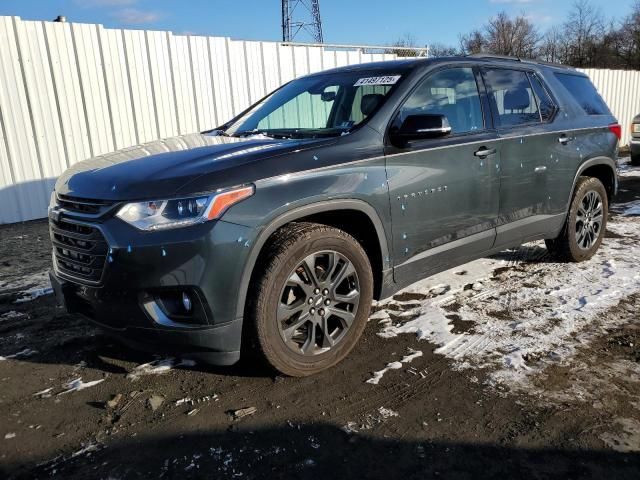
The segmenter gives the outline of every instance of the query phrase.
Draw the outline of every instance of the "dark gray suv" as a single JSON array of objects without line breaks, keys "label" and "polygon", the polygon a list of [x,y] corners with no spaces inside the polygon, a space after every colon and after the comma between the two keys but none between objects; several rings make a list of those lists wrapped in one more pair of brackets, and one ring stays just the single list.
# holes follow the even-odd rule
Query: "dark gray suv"
[{"label": "dark gray suv", "polygon": [[225,124],[207,132],[157,141],[81,162],[58,178],[49,211],[53,256],[52,282],[59,298],[69,311],[80,313],[132,345],[154,351],[165,351],[215,364],[233,364],[244,351],[253,352],[281,373],[299,376],[312,374],[338,363],[354,347],[368,320],[372,299],[383,299],[420,278],[528,241],[543,239],[559,261],[589,260],[603,240],[609,202],[617,188],[615,162],[621,128],[587,77],[569,68],[509,58],[467,57],[392,61],[346,67],[310,75],[288,83]]}]

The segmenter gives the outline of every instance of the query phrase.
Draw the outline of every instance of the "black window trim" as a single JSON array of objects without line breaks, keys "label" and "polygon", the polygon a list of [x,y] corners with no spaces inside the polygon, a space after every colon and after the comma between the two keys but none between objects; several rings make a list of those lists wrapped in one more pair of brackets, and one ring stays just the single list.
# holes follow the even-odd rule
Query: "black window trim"
[{"label": "black window trim", "polygon": [[[489,84],[484,73],[488,70],[509,70],[524,73],[530,86],[532,93],[534,93],[534,99],[538,108],[538,114],[539,120],[515,125],[505,126],[500,124],[499,113],[492,108],[492,102],[488,101],[493,119],[493,125],[496,131],[510,131],[522,128],[551,123],[556,117],[559,110],[558,105],[553,96],[549,95],[555,106],[554,114],[550,120],[546,121],[542,121],[540,109],[535,96],[529,75],[534,74],[539,81],[540,78],[533,69],[499,65],[482,65],[480,69],[486,92],[487,98],[492,94],[492,90],[489,88]],[[549,91],[545,83],[540,81],[548,95]]]},{"label": "black window trim", "polygon": [[[548,124],[552,123],[556,119],[557,115],[560,111],[560,107],[555,97],[550,90],[548,86],[541,76],[536,71],[530,71],[528,76],[535,78],[539,83],[551,101],[553,106],[553,112],[548,120],[542,120],[541,116],[541,124]],[[542,115],[539,104],[538,108],[540,115]],[[528,79],[531,85],[531,78]],[[532,84],[532,90],[535,94]]]},{"label": "black window trim", "polygon": [[[484,98],[486,94],[485,84],[478,84],[479,65],[475,63],[462,63],[458,64],[452,64],[439,66],[426,72],[416,81],[414,86],[405,95],[399,102],[392,114],[386,128],[385,135],[385,145],[392,145],[389,141],[389,132],[397,118],[401,109],[414,92],[431,76],[445,70],[458,69],[466,68],[472,70],[478,92],[482,114],[483,124],[483,128],[466,132],[458,133],[454,133],[440,139],[434,140],[452,139],[457,140],[467,137],[494,131],[496,131],[488,125],[491,123],[491,127],[493,127],[493,119],[489,117],[492,112],[486,112]],[[426,141],[432,141],[435,139],[425,140]]]}]

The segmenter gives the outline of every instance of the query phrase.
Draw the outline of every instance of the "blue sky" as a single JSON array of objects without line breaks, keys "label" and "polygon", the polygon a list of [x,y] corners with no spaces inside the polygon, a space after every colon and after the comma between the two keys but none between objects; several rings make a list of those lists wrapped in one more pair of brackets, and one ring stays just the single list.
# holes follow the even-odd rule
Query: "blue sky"
[{"label": "blue sky", "polygon": [[[555,22],[562,23],[574,0],[321,0],[320,5],[323,19],[325,43],[387,44],[410,34],[420,45],[436,42],[458,45],[458,35],[483,24],[487,18],[503,10],[513,14],[524,13],[543,31]],[[280,40],[280,0],[21,0],[0,0],[0,15],[16,15],[29,20],[49,20],[63,14],[71,21],[103,24],[108,27],[157,29],[183,33],[226,36],[238,39],[263,40]],[[629,12],[634,0],[591,0],[608,18],[615,14],[618,19]],[[310,40],[301,36],[300,41]]]}]

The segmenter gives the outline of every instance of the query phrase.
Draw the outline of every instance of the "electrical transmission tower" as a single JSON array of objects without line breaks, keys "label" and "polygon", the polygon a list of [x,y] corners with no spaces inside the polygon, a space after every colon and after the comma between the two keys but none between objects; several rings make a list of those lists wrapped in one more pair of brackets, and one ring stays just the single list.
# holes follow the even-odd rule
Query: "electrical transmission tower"
[{"label": "electrical transmission tower", "polygon": [[310,35],[315,43],[323,43],[322,24],[320,15],[319,0],[282,0],[282,20],[283,42],[293,42],[298,34],[303,31]]}]

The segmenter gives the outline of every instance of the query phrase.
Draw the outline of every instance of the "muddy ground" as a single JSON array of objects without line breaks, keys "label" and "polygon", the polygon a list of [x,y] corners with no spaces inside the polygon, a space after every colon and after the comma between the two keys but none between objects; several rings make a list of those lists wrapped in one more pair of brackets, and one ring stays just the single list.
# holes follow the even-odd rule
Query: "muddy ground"
[{"label": "muddy ground", "polygon": [[[640,196],[640,173],[626,167],[606,243],[610,248],[568,280],[572,291],[551,284],[570,268],[553,262],[538,243],[508,252],[413,287],[389,301],[377,305],[363,337],[348,359],[331,371],[306,379],[276,377],[247,362],[230,368],[214,368],[139,353],[122,347],[81,318],[57,310],[43,273],[49,267],[50,245],[45,221],[0,227],[0,467],[4,476],[20,478],[350,478],[640,478],[640,272],[634,248],[640,241],[640,219],[632,211]],[[612,279],[592,291],[603,271]],[[571,307],[571,298],[581,291],[577,307]]]}]

